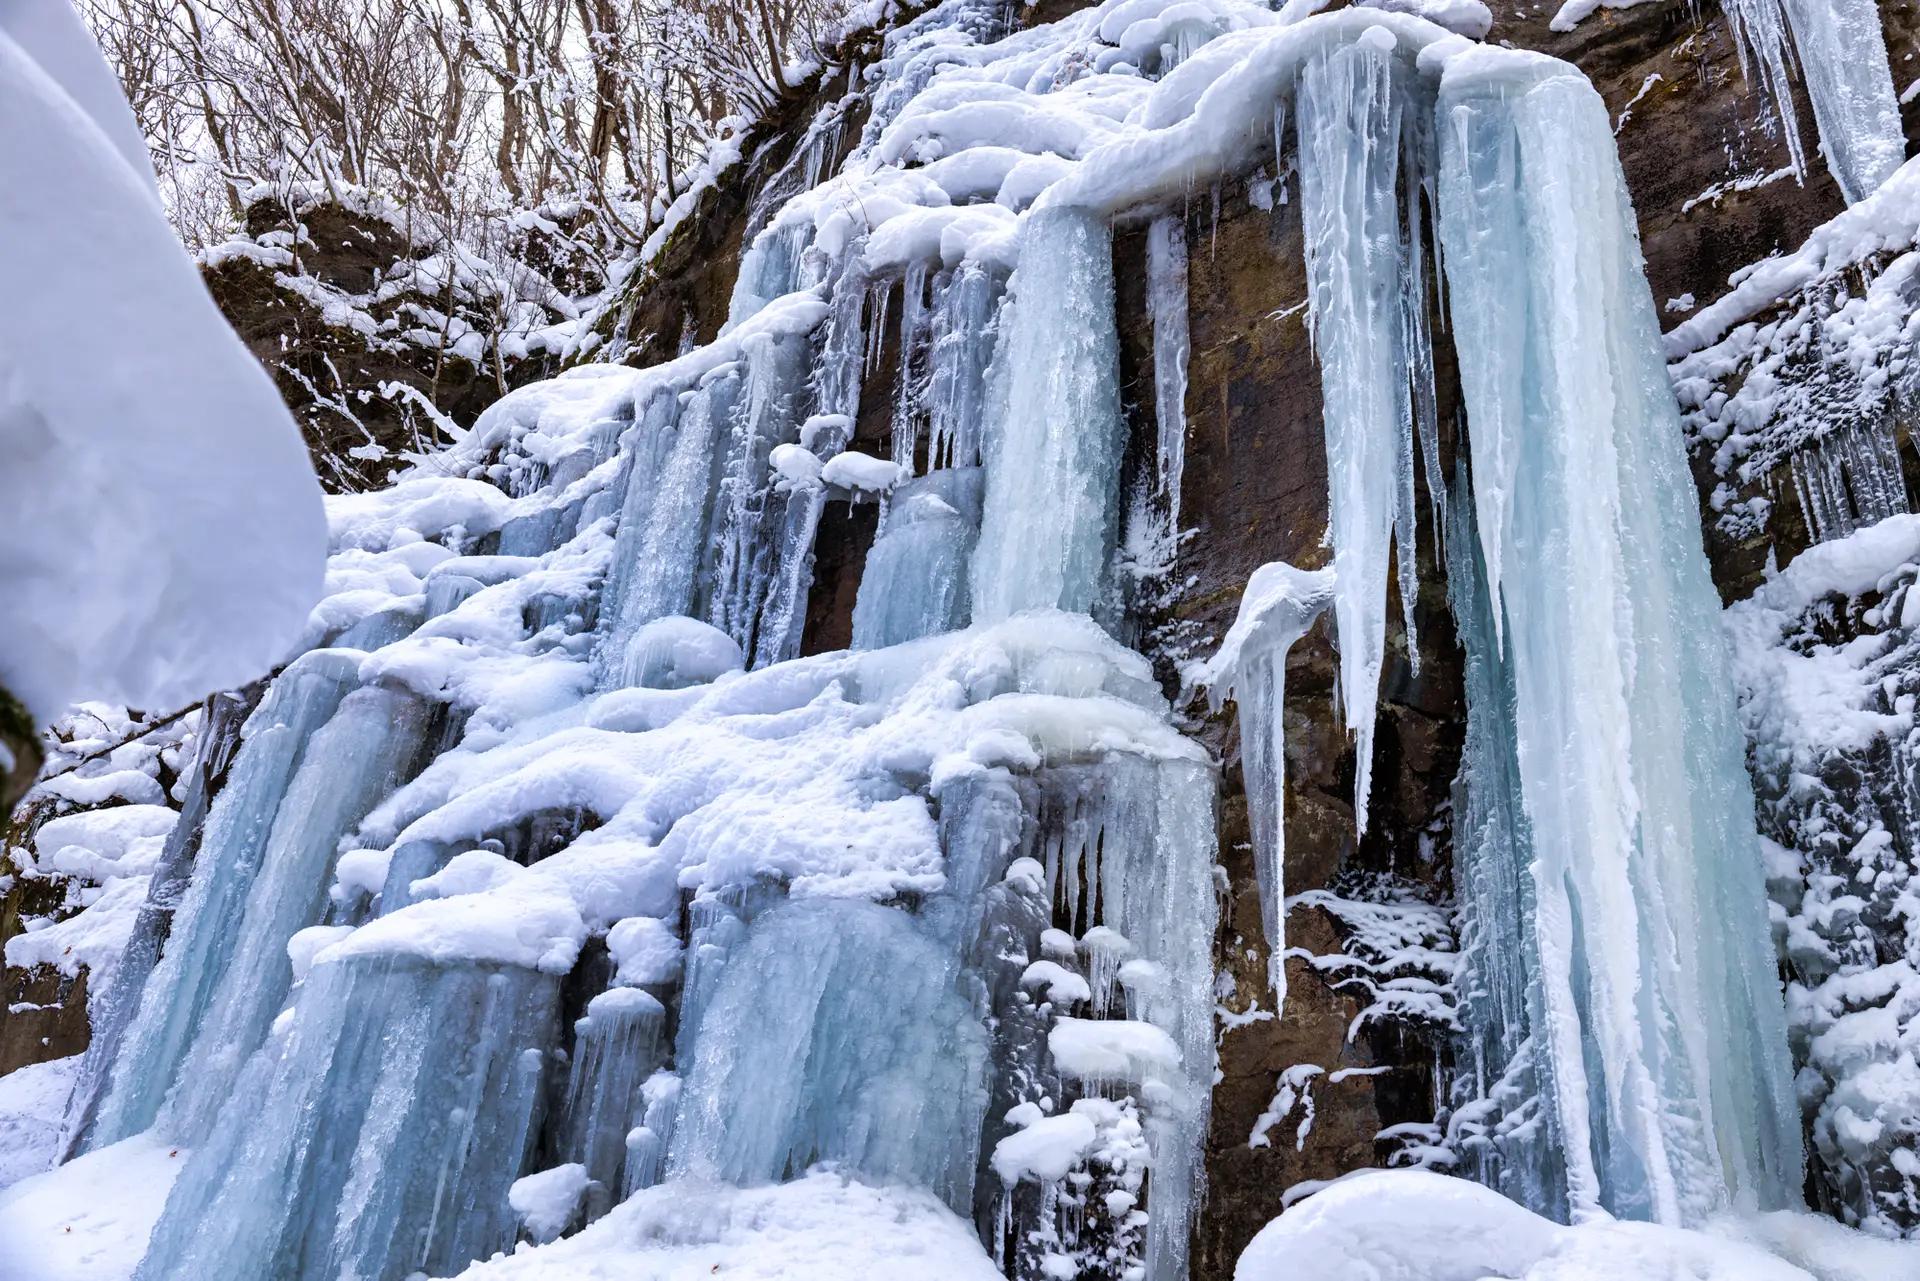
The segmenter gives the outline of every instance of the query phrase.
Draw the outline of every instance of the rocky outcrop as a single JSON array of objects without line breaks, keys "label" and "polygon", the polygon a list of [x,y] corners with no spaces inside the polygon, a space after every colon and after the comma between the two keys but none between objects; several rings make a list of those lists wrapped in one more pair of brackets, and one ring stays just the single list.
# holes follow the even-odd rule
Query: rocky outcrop
[{"label": "rocky outcrop", "polygon": [[516,272],[411,226],[403,214],[364,192],[304,199],[263,192],[249,205],[242,235],[203,254],[203,276],[217,304],[276,383],[302,428],[323,485],[336,493],[378,488],[413,455],[447,443],[447,423],[467,425],[506,390],[558,371],[566,343],[573,335],[563,228],[530,228],[518,240],[519,257],[543,263],[557,281],[526,264]]}]

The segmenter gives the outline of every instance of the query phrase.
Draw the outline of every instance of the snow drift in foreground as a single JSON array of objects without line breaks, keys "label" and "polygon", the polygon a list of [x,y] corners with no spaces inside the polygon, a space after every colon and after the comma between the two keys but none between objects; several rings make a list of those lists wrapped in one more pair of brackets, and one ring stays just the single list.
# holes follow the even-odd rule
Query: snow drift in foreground
[{"label": "snow drift in foreground", "polygon": [[1600,1217],[1569,1228],[1542,1218],[1480,1184],[1423,1171],[1366,1171],[1340,1181],[1268,1224],[1242,1252],[1234,1281],[1559,1281],[1887,1281],[1920,1277],[1920,1244],[1877,1241],[1812,1214],[1784,1212],[1749,1218],[1723,1217],[1699,1231]]},{"label": "snow drift in foreground", "polygon": [[248,681],[285,656],[318,593],[327,543],[319,491],[305,448],[272,382],[221,317],[165,219],[143,157],[129,150],[130,119],[75,13],[62,3],[0,5],[0,295],[7,303],[0,325],[0,533],[0,681],[43,721],[80,697],[176,708],[213,688]]},{"label": "snow drift in foreground", "polygon": [[928,1192],[911,1188],[869,1186],[817,1168],[793,1183],[750,1189],[676,1182],[641,1191],[582,1233],[563,1242],[474,1266],[461,1274],[463,1281],[689,1281],[718,1274],[738,1281],[780,1277],[784,1281],[888,1281],[909,1276],[917,1281],[998,1281],[1000,1275],[970,1226]]},{"label": "snow drift in foreground", "polygon": [[7,1281],[126,1281],[137,1264],[177,1174],[185,1164],[187,1152],[143,1136],[83,1156],[52,1171],[27,1179],[0,1193],[0,1279]]}]

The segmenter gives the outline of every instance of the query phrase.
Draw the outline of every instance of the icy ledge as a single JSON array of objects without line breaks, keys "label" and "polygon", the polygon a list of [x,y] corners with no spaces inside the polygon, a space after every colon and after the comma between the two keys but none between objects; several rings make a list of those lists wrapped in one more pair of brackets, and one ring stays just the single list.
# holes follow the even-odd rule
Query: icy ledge
[{"label": "icy ledge", "polygon": [[1493,1276],[1518,1281],[1747,1281],[1889,1281],[1920,1276],[1920,1244],[1879,1241],[1813,1214],[1786,1212],[1757,1216],[1721,1216],[1699,1231],[1600,1217],[1569,1228],[1536,1215],[1479,1184],[1422,1171],[1364,1171],[1341,1180],[1267,1225],[1241,1254],[1234,1281],[1476,1281]]}]

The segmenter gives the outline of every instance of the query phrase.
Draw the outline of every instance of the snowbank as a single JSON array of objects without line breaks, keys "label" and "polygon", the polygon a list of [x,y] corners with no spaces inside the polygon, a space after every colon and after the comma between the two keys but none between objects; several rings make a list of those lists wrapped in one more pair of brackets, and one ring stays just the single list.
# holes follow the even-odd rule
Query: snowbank
[{"label": "snowbank", "polygon": [[79,1066],[79,1056],[69,1058],[24,1066],[0,1078],[0,1191],[28,1177],[42,1173],[53,1164],[66,1102]]},{"label": "snowbank", "polygon": [[138,1263],[176,1177],[186,1163],[187,1153],[142,1136],[80,1157],[56,1169],[25,1180],[0,1193],[0,1277],[10,1281],[127,1281]]},{"label": "snowbank", "polygon": [[1547,1221],[1479,1184],[1422,1171],[1366,1171],[1341,1179],[1266,1225],[1241,1254],[1234,1281],[1479,1281],[1490,1276],[1520,1281],[1808,1281],[1872,1276],[1885,1281],[1920,1275],[1920,1244],[1880,1242],[1809,1214],[1775,1214],[1753,1220],[1723,1219],[1704,1232],[1602,1218],[1569,1228]]},{"label": "snowbank", "polygon": [[954,1281],[1001,1281],[971,1226],[923,1190],[871,1187],[819,1168],[791,1184],[751,1189],[681,1182],[642,1191],[577,1236],[467,1269],[461,1281],[706,1281],[716,1274],[739,1281]]},{"label": "snowbank", "polygon": [[318,593],[326,541],[320,495],[303,443],[272,382],[221,317],[165,219],[130,119],[103,79],[111,76],[65,5],[9,5],[0,40],[0,294],[9,304],[0,325],[0,451],[10,460],[0,479],[0,598],[0,680],[41,720],[86,696],[168,709],[252,678],[285,657]]}]

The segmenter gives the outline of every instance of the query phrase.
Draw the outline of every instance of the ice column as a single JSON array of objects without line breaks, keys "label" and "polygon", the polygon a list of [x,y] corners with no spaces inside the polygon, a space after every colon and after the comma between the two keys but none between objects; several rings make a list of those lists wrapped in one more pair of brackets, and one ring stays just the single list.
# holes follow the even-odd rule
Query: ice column
[{"label": "ice column", "polygon": [[1341,683],[1347,725],[1357,738],[1356,823],[1365,832],[1371,776],[1373,728],[1384,661],[1388,565],[1397,535],[1404,569],[1410,569],[1414,535],[1411,506],[1413,461],[1408,346],[1403,330],[1403,242],[1398,187],[1401,150],[1401,104],[1395,90],[1396,57],[1391,37],[1374,27],[1353,43],[1312,55],[1302,69],[1297,88],[1298,135],[1311,319],[1322,375]]},{"label": "ice column", "polygon": [[854,648],[880,648],[965,627],[968,617],[968,557],[975,544],[981,507],[979,467],[943,469],[905,484],[895,491],[884,523],[867,558],[852,619]]},{"label": "ice column", "polygon": [[[779,572],[781,555],[804,556],[811,553],[811,538],[804,547],[785,548],[774,532],[786,527],[784,495],[775,492],[769,458],[774,447],[795,442],[804,416],[812,349],[809,338],[801,335],[780,338],[761,336],[750,347],[744,397],[735,408],[724,476],[719,485],[713,535],[718,554],[708,620],[731,635],[748,656],[756,653],[756,640],[769,620],[777,633],[788,612],[775,597],[786,581]],[[759,646],[770,662],[789,655],[777,644]]]},{"label": "ice column", "polygon": [[552,1042],[558,980],[520,967],[483,964],[434,965],[411,956],[359,955],[318,962],[302,989],[291,1021],[249,1065],[212,1132],[178,1176],[136,1281],[400,1281],[414,1275],[449,1276],[512,1245],[515,1226],[506,1193],[530,1155],[539,1116],[541,1067]]},{"label": "ice column", "polygon": [[1552,60],[1481,50],[1448,63],[1440,93],[1440,223],[1469,428],[1481,542],[1493,610],[1503,615],[1518,789],[1532,841],[1533,936],[1544,1016],[1535,1031],[1552,1085],[1572,1210],[1693,1224],[1730,1199],[1772,1207],[1794,1202],[1800,1182],[1800,1136],[1742,739],[1677,416],[1661,360],[1657,324],[1603,103],[1578,71]]},{"label": "ice column", "polygon": [[205,823],[214,794],[223,787],[240,746],[241,730],[264,690],[257,685],[243,692],[215,694],[208,700],[200,726],[198,751],[186,775],[188,790],[183,809],[167,842],[117,969],[116,982],[90,1013],[93,1035],[66,1110],[61,1145],[63,1162],[84,1150],[92,1132],[120,1050],[139,1011],[145,983],[157,965],[182,899],[191,892],[193,864],[205,837]]},{"label": "ice column", "polygon": [[1157,485],[1167,505],[1166,534],[1175,541],[1168,551],[1178,548],[1180,493],[1183,479],[1186,418],[1184,410],[1189,363],[1188,262],[1185,219],[1170,215],[1155,219],[1148,231],[1148,312],[1152,320],[1157,433]]},{"label": "ice column", "polygon": [[1022,610],[1051,607],[1086,614],[1105,604],[1109,562],[1117,533],[1119,474],[1126,438],[1118,391],[1118,352],[1110,234],[1103,220],[1083,210],[1059,206],[1030,216],[995,359],[996,392],[985,450],[987,473],[981,535],[971,563],[974,622],[998,622]]},{"label": "ice column", "polygon": [[[636,455],[630,472],[627,507],[636,520],[631,552],[616,543],[617,603],[602,650],[602,672],[608,676],[625,668],[625,642],[645,624],[669,615],[697,616],[704,613],[714,552],[710,532],[734,409],[743,382],[737,365],[725,365],[707,375],[698,388],[683,394],[677,407],[671,394],[649,403],[641,417],[632,448],[650,456]],[[628,513],[623,513],[621,543],[627,541]],[[635,492],[651,478],[650,493]]]},{"label": "ice column", "polygon": [[576,1038],[568,1089],[566,1120],[566,1160],[583,1164],[600,1189],[596,1212],[603,1210],[621,1188],[629,1131],[645,1120],[644,1082],[651,1076],[662,1058],[665,1010],[659,1000],[637,988],[615,986],[590,1001],[585,1016],[576,1023]]}]

